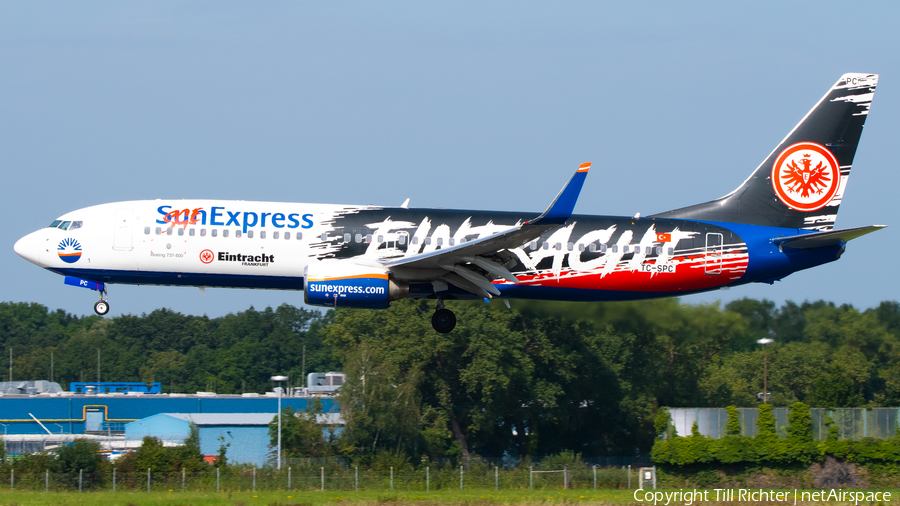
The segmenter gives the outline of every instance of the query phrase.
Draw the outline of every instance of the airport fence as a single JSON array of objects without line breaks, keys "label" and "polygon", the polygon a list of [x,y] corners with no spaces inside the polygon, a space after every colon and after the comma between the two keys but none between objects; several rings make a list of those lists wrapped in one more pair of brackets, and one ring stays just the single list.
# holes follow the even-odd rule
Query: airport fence
[{"label": "airport fence", "polygon": [[[817,441],[825,441],[828,435],[829,427],[827,423],[829,417],[836,428],[838,440],[858,440],[869,437],[877,439],[885,439],[895,436],[898,426],[899,407],[886,407],[884,408],[811,408],[813,437]],[[679,436],[691,435],[691,426],[696,420],[700,434],[715,438],[722,438],[726,433],[727,413],[724,408],[670,408],[672,422]],[[757,432],[758,408],[738,408],[742,436],[754,436]],[[779,437],[787,437],[788,418],[790,410],[786,406],[772,409],[776,422],[776,429]]]},{"label": "airport fence", "polygon": [[115,470],[93,473],[84,472],[64,473],[8,471],[7,484],[0,489],[58,492],[125,491],[170,492],[311,491],[422,491],[484,489],[508,490],[545,489],[549,490],[570,489],[622,489],[637,488],[639,467],[618,467],[576,466],[557,469],[543,469],[532,467],[506,468],[489,465],[478,465],[467,468],[454,466],[410,468],[385,472],[355,467],[340,469],[321,467],[287,467],[280,470],[268,467],[258,468],[212,468],[199,472],[166,473],[149,470],[138,473],[126,473]]}]

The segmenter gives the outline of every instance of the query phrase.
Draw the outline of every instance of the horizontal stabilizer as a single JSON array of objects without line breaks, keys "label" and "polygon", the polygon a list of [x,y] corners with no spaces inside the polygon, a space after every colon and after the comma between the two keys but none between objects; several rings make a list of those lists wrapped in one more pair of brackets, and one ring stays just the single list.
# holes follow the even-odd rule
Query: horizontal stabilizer
[{"label": "horizontal stabilizer", "polygon": [[838,245],[886,227],[886,225],[874,225],[847,229],[818,232],[787,237],[772,238],[772,242],[780,247],[785,246],[793,248],[809,249],[818,247]]}]

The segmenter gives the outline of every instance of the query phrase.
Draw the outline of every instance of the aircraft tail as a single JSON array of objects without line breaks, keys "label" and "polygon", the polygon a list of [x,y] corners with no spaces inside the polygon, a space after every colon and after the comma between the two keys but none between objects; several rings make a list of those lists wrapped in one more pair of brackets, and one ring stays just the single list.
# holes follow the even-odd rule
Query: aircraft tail
[{"label": "aircraft tail", "polygon": [[878,74],[849,73],[844,75],[782,141],[742,185],[727,195],[716,200],[655,215],[657,217],[728,222],[825,231],[833,228],[855,155],[878,80]]}]

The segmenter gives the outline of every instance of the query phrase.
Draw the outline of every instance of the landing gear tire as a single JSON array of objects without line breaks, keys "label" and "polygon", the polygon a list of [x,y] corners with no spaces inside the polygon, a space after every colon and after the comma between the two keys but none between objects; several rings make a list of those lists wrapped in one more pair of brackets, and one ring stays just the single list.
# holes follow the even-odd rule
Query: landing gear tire
[{"label": "landing gear tire", "polygon": [[98,300],[94,305],[94,309],[97,314],[102,316],[107,314],[110,308],[108,302],[104,300]]},{"label": "landing gear tire", "polygon": [[446,334],[450,332],[456,327],[456,315],[450,310],[442,308],[436,310],[432,317],[432,325],[435,331]]}]

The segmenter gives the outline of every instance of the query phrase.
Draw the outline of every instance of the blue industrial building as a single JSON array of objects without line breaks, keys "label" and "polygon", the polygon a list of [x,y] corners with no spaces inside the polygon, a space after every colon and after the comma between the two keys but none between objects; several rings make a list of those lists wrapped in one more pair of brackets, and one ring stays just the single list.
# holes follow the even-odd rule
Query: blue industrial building
[{"label": "blue industrial building", "polygon": [[[0,395],[0,428],[4,434],[81,434],[93,432],[120,432],[124,430],[125,424],[162,413],[217,413],[268,413],[272,416],[277,413],[278,397],[271,395],[203,395],[166,394],[148,395],[118,394],[74,395],[69,393],[32,395]],[[291,406],[296,411],[304,411],[313,399],[306,397],[282,397],[283,407]],[[325,413],[338,412],[337,406],[333,398],[321,397]]]},{"label": "blue industrial building", "polygon": [[125,440],[130,441],[138,441],[147,436],[152,436],[171,444],[181,444],[189,435],[191,422],[198,426],[201,453],[206,456],[217,455],[222,445],[227,445],[226,458],[233,463],[246,463],[261,466],[267,462],[270,449],[269,424],[275,417],[275,413],[160,413],[125,425]]}]

